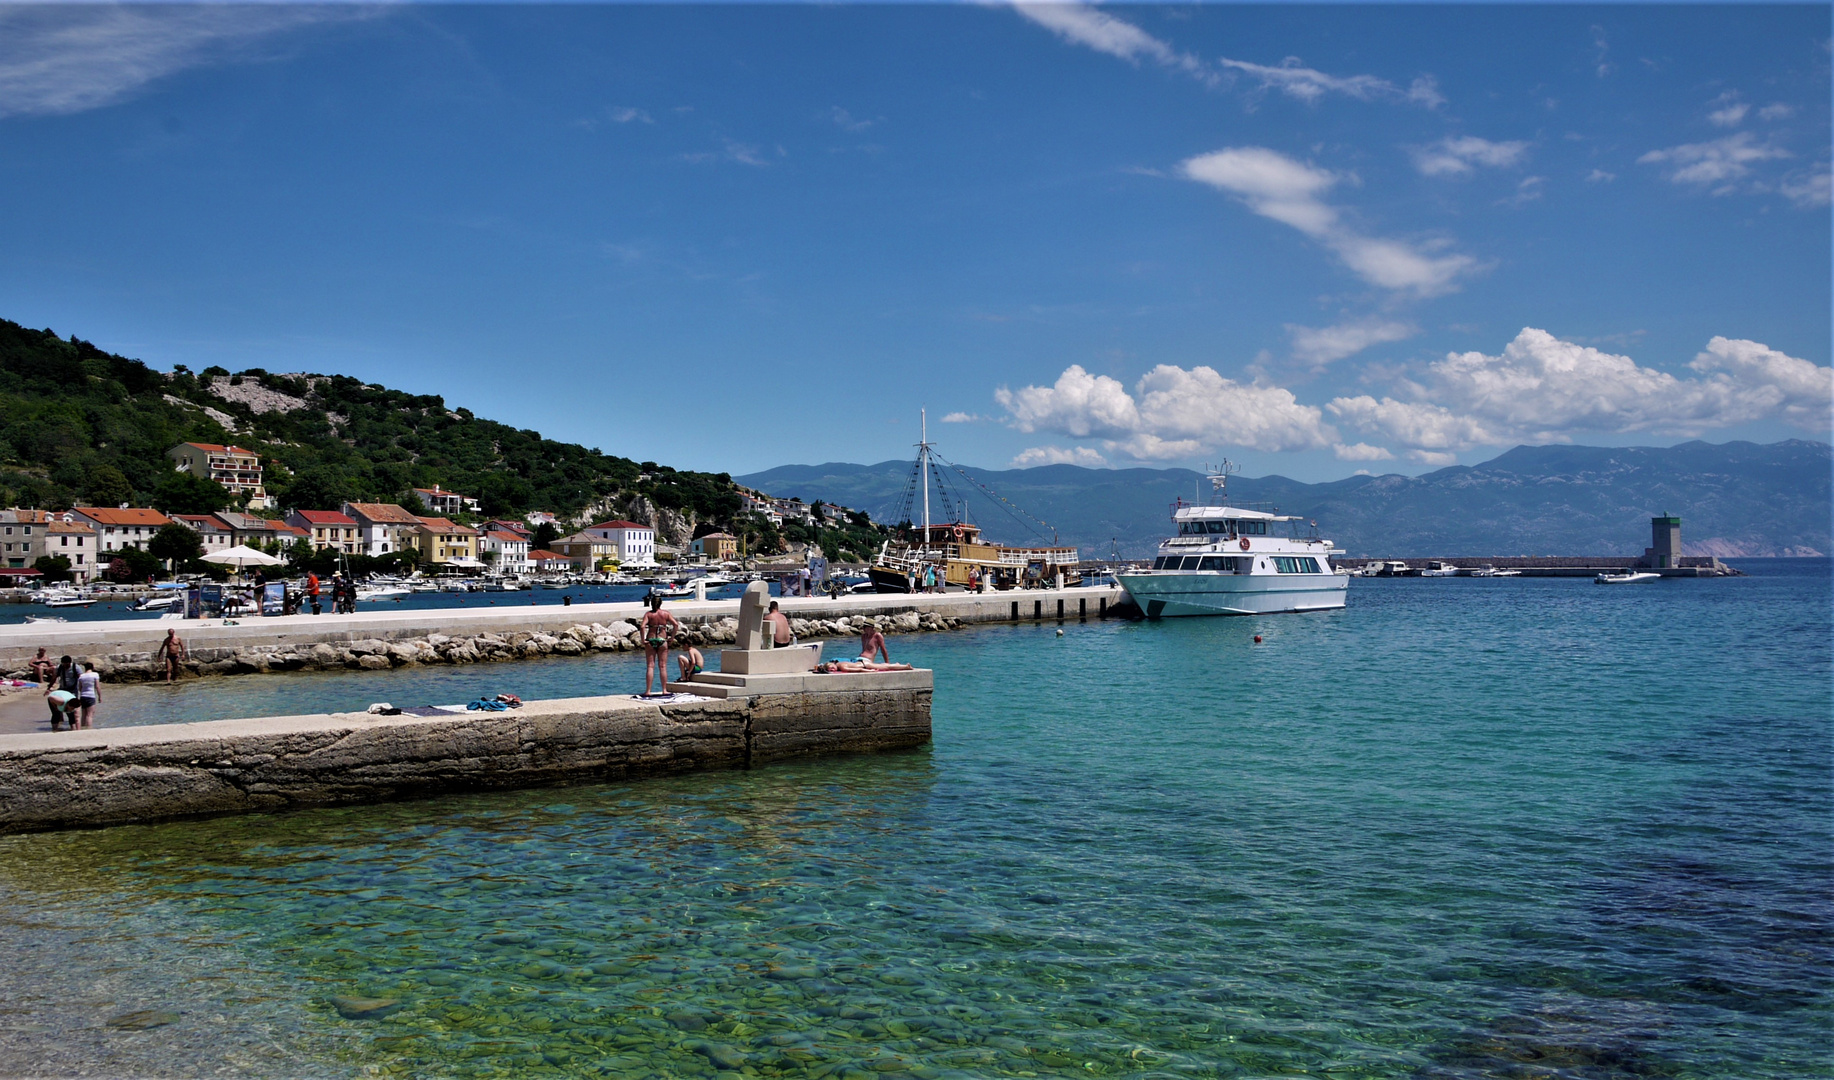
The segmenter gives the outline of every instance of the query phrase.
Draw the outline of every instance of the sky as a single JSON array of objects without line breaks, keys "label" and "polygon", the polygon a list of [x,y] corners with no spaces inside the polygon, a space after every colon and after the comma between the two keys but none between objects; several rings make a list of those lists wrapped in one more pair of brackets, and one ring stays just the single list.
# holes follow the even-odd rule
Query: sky
[{"label": "sky", "polygon": [[1515,444],[1667,445],[1687,440],[1830,438],[1830,6],[486,5],[0,6],[0,317],[81,337],[153,365],[346,373],[635,459],[744,475],[776,465],[909,457],[923,408],[941,454],[972,465],[1197,466],[1222,459],[1308,481],[1482,461]]}]

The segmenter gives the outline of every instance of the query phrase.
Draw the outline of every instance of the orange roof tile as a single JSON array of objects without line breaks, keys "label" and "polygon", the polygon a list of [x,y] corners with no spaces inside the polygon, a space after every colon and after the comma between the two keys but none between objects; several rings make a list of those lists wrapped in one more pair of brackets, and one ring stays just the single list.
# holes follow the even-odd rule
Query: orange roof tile
[{"label": "orange roof tile", "polygon": [[172,523],[170,518],[155,509],[143,508],[114,509],[110,508],[76,507],[72,511],[104,525],[123,526],[161,526]]}]

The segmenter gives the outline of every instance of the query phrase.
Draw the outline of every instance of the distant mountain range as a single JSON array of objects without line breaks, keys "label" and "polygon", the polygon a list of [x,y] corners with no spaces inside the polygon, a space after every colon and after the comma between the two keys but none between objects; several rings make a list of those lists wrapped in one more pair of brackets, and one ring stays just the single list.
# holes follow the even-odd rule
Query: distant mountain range
[{"label": "distant mountain range", "polygon": [[[1359,476],[1312,485],[1277,476],[1230,479],[1231,503],[1267,503],[1318,522],[1321,532],[1354,555],[1408,555],[1638,554],[1649,544],[1649,518],[1662,512],[1681,515],[1686,553],[1752,557],[1820,555],[1834,550],[1830,486],[1834,457],[1827,443],[1790,439],[1772,444],[1691,442],[1668,448],[1606,448],[1560,445],[1520,446],[1480,465],[1447,467],[1421,476]],[[1186,469],[1100,469],[1055,465],[1019,470],[966,470],[975,480],[1053,527],[1062,541],[1081,546],[1086,556],[1148,556],[1165,532],[1173,499],[1198,497],[1206,485],[1201,474]],[[734,479],[772,495],[833,502],[894,522],[903,517],[912,463],[894,460],[872,464],[788,465]],[[1005,509],[956,473],[943,470],[975,520],[992,539],[1015,544],[1039,541],[1038,526]],[[933,503],[932,514],[941,521],[944,508]]]}]

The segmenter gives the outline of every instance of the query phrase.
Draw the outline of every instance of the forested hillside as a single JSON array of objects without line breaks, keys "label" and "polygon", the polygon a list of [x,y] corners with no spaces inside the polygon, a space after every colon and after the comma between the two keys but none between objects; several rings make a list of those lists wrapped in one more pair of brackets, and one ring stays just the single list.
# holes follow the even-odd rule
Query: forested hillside
[{"label": "forested hillside", "polygon": [[165,453],[180,442],[234,443],[263,455],[266,488],[283,508],[334,508],[346,501],[386,501],[415,506],[410,488],[438,486],[479,498],[481,516],[518,516],[535,509],[560,515],[629,516],[657,526],[664,542],[681,544],[718,528],[741,535],[753,553],[772,553],[791,543],[812,543],[836,559],[876,550],[881,531],[867,523],[832,520],[815,527],[789,523],[780,530],[759,516],[745,513],[730,475],[681,470],[608,454],[449,408],[439,396],[410,394],[339,375],[289,375],[210,368],[194,373],[180,365],[169,375],[76,338],[0,320],[0,505],[59,510],[74,505],[151,505],[170,512],[209,512],[225,505],[221,487],[176,473]]}]

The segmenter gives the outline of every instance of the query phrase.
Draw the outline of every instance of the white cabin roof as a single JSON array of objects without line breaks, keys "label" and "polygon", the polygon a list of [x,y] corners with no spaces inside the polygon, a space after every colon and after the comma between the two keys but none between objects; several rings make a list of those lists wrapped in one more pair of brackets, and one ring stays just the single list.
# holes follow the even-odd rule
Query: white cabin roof
[{"label": "white cabin roof", "polygon": [[1283,516],[1270,513],[1224,506],[1189,506],[1176,509],[1174,513],[1174,521],[1236,519],[1276,521],[1297,520],[1291,516]]}]

